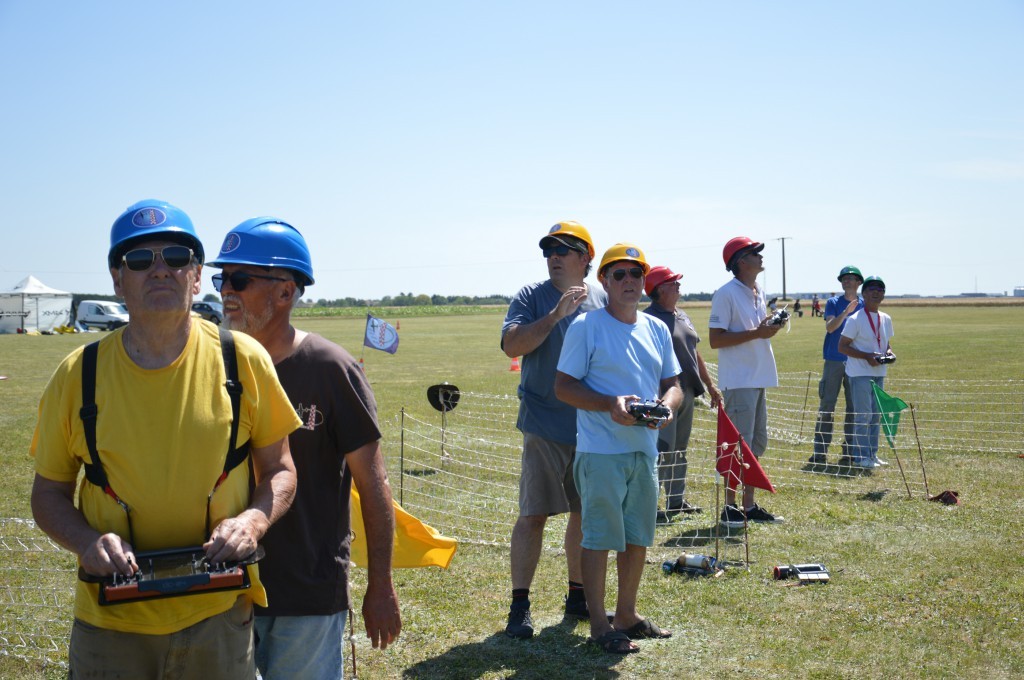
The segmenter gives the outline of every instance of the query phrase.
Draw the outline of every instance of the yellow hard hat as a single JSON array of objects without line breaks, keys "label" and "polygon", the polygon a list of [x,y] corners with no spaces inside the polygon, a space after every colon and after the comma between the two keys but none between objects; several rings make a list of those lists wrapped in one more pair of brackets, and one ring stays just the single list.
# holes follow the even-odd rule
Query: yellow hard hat
[{"label": "yellow hard hat", "polygon": [[603,256],[598,270],[599,276],[603,276],[603,271],[607,265],[617,261],[630,261],[635,262],[641,265],[646,276],[650,269],[643,252],[638,246],[630,243],[617,243],[606,251]]},{"label": "yellow hard hat", "polygon": [[541,248],[545,248],[551,241],[556,241],[570,247],[573,247],[573,243],[564,241],[558,237],[565,236],[570,236],[580,240],[586,243],[589,257],[593,259],[595,255],[595,249],[590,235],[587,229],[581,224],[575,221],[564,221],[558,223],[551,227],[547,235],[541,239],[539,244]]}]

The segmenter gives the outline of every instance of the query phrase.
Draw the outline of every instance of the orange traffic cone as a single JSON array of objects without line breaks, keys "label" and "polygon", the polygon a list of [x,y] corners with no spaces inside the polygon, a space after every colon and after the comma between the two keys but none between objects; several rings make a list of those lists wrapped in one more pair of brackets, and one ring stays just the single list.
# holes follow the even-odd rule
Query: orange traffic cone
[{"label": "orange traffic cone", "polygon": [[521,370],[520,365],[519,358],[515,356],[512,360],[509,371],[514,372],[518,372]]},{"label": "orange traffic cone", "polygon": [[400,330],[400,320],[398,321],[396,321],[396,330]]}]

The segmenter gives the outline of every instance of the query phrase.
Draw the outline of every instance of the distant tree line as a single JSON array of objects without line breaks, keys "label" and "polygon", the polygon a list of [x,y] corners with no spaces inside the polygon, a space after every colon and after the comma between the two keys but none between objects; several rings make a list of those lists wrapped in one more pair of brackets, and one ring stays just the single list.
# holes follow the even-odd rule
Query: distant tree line
[{"label": "distant tree line", "polygon": [[[483,296],[455,295],[438,295],[414,294],[410,292],[391,296],[386,296],[379,300],[359,299],[348,297],[334,300],[320,299],[315,302],[311,299],[304,300],[303,306],[334,308],[363,307],[399,307],[422,306],[465,305],[471,306],[508,305],[511,301],[511,296],[498,294]],[[73,308],[77,310],[77,303],[82,299],[121,301],[116,296],[95,294],[74,294]],[[713,294],[700,292],[680,296],[683,301],[710,301]],[[212,293],[206,293],[202,299],[208,302],[220,302],[220,297]],[[643,300],[647,302],[646,295]]]},{"label": "distant tree line", "polygon": [[464,305],[480,306],[485,305],[507,305],[512,301],[510,296],[497,294],[485,296],[451,295],[452,296],[438,295],[414,294],[410,292],[391,296],[386,296],[378,300],[357,299],[350,297],[332,300],[320,299],[315,302],[313,306],[320,307],[399,307],[422,306]]},{"label": "distant tree line", "polygon": [[[398,307],[468,305],[472,306],[503,305],[507,306],[511,301],[512,297],[507,295],[495,294],[484,296],[454,295],[435,295],[417,294],[410,292],[391,296],[386,296],[378,300],[358,299],[351,297],[333,300],[319,299],[314,303],[311,299],[305,301],[305,306],[326,307]],[[711,301],[712,293],[690,293],[680,297],[684,301]],[[644,302],[648,300],[644,295]]]}]

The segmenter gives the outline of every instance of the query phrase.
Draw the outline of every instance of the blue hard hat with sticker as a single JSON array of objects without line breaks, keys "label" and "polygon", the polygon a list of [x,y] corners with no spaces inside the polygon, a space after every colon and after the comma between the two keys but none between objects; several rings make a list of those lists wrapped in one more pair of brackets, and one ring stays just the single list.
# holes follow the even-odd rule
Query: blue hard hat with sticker
[{"label": "blue hard hat with sticker", "polygon": [[116,219],[111,228],[108,262],[110,268],[116,268],[125,252],[142,241],[158,239],[167,240],[184,245],[192,249],[199,264],[204,262],[204,249],[195,231],[192,221],[184,211],[164,201],[153,199],[146,199],[132,205]]},{"label": "blue hard hat with sticker", "polygon": [[296,228],[284,221],[273,217],[257,217],[244,221],[227,234],[217,257],[209,263],[213,267],[222,267],[228,264],[236,264],[289,269],[300,276],[299,283],[304,286],[312,285],[314,281],[310,253],[304,238]]}]

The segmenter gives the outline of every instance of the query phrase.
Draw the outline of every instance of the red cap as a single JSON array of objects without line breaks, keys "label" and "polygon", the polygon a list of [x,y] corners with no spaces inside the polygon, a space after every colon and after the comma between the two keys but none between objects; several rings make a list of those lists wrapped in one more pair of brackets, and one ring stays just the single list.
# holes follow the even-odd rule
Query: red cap
[{"label": "red cap", "polygon": [[645,284],[645,293],[649,296],[656,287],[664,283],[678,281],[684,276],[681,274],[675,274],[672,270],[665,266],[656,266],[651,268],[646,277]]}]

